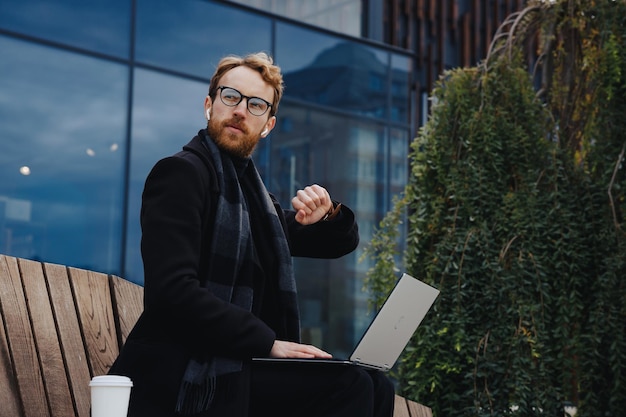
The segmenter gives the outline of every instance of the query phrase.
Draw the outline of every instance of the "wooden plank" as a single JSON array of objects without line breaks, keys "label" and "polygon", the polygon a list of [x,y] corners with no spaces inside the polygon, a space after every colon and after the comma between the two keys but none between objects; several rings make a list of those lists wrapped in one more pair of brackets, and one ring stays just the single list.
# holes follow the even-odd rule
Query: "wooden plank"
[{"label": "wooden plank", "polygon": [[406,402],[408,406],[411,417],[432,417],[432,412],[431,408],[425,406],[407,399]]},{"label": "wooden plank", "polygon": [[115,317],[119,320],[117,321],[119,341],[118,342],[120,347],[122,346],[143,310],[143,287],[116,276],[111,276],[110,281],[113,291],[113,300]]},{"label": "wooden plank", "polygon": [[119,353],[119,349],[112,306],[110,288],[107,275],[100,273],[74,268],[69,268],[70,281],[76,303],[79,318],[86,346],[92,376],[106,374]]},{"label": "wooden plank", "polygon": [[41,262],[18,259],[24,291],[27,299],[32,327],[45,387],[47,393],[50,411],[52,416],[65,417],[75,416],[73,401],[66,374],[62,352],[46,283]]},{"label": "wooden plank", "polygon": [[394,406],[394,412],[393,417],[411,417],[409,411],[406,399],[398,395],[395,395]]},{"label": "wooden plank", "polygon": [[432,410],[428,407],[422,405],[413,401],[404,398],[396,394],[394,405],[394,417],[432,417]]},{"label": "wooden plank", "polygon": [[12,368],[12,364],[5,331],[4,330],[4,322],[1,312],[0,315],[0,404],[2,404],[2,410],[8,414],[6,415],[17,416],[21,415],[20,399],[18,394],[16,378]]},{"label": "wooden plank", "polygon": [[9,353],[12,361],[17,383],[16,389],[19,393],[25,415],[42,417],[50,415],[37,352],[35,347],[35,343],[30,321],[29,314],[20,276],[16,258],[3,256],[1,260],[0,298],[6,332],[6,337]]},{"label": "wooden plank", "polygon": [[[4,314],[2,309],[4,292],[0,291],[0,402],[3,411],[8,416],[17,416],[21,415],[20,399],[18,393],[16,376],[13,371],[12,361],[7,338],[5,331]],[[9,280],[5,257],[0,254],[0,282]]]},{"label": "wooden plank", "polygon": [[66,266],[44,263],[45,276],[48,284],[52,307],[56,318],[58,331],[70,386],[73,396],[76,411],[79,417],[90,417],[90,390],[88,385],[91,377],[86,351],[83,340],[67,269]]}]

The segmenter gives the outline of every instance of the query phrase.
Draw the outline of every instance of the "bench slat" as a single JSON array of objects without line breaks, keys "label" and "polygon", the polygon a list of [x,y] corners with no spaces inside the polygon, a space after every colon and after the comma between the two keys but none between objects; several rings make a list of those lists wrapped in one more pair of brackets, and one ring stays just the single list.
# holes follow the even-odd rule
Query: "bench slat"
[{"label": "bench slat", "polygon": [[411,417],[409,411],[408,406],[406,400],[402,397],[397,395],[395,396],[394,409],[394,417]]},{"label": "bench slat", "polygon": [[431,408],[425,406],[400,396],[396,395],[395,400],[395,404],[394,417],[432,417],[432,412]]},{"label": "bench slat", "polygon": [[[9,415],[20,415],[21,411],[20,402],[17,390],[17,381],[13,371],[12,362],[9,350],[7,335],[5,332],[5,326],[2,309],[4,296],[4,288],[0,286],[0,401],[3,410]],[[4,256],[0,256],[0,285],[2,284],[2,281],[8,281],[8,270],[6,264],[7,261]]]},{"label": "bench slat", "polygon": [[118,320],[118,336],[121,338],[118,341],[120,347],[122,346],[139,317],[143,311],[143,287],[137,285],[131,282],[115,276],[111,276],[110,283],[113,289],[113,303],[116,309],[115,316]]},{"label": "bench slat", "polygon": [[421,404],[408,400],[406,400],[410,413],[411,417],[432,417],[432,409]]},{"label": "bench slat", "polygon": [[75,416],[73,402],[65,370],[65,366],[50,299],[41,263],[20,259],[18,261],[24,289],[30,312],[30,319],[34,335],[44,382],[48,398],[50,411],[52,416],[65,417]]},{"label": "bench slat", "polygon": [[70,279],[86,346],[92,376],[106,374],[119,353],[112,303],[108,276],[104,274],[75,268],[69,268]]},{"label": "bench slat", "polygon": [[7,387],[20,397],[21,404],[26,415],[31,416],[50,416],[44,387],[30,322],[28,310],[16,258],[3,257],[0,268],[0,290],[1,304],[8,347],[8,355],[12,362],[17,384]]},{"label": "bench slat", "polygon": [[70,284],[67,267],[61,265],[44,263],[45,275],[47,279],[50,295],[57,322],[58,331],[63,349],[65,364],[77,413],[81,417],[90,417],[90,389],[88,385],[91,378],[87,354],[83,341],[82,333]]}]

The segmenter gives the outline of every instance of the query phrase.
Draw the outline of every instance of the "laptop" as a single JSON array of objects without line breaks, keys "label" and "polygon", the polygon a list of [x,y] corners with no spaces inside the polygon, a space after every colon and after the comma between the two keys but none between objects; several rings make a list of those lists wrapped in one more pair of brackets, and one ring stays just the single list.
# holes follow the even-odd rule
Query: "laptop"
[{"label": "laptop", "polygon": [[356,365],[387,372],[392,368],[439,294],[438,290],[405,273],[404,273],[391,292],[348,359],[325,359],[317,358],[313,359],[291,358],[253,358],[253,362],[286,363],[323,363]]}]

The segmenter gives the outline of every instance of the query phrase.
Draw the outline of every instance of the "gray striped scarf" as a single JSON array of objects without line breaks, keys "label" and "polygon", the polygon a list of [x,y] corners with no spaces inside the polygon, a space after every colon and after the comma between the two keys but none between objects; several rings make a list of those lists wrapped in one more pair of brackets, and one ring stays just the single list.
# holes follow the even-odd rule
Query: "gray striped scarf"
[{"label": "gray striped scarf", "polygon": [[[244,195],[235,164],[230,156],[220,151],[216,144],[205,135],[204,142],[209,151],[216,173],[220,191],[215,211],[208,275],[209,279],[205,287],[219,298],[251,312],[253,301],[253,278],[245,266],[248,262],[254,262],[254,242],[252,237],[248,204],[260,204],[256,209],[269,224],[267,230],[271,230],[271,236],[264,237],[272,246],[278,262],[277,269],[277,278],[282,311],[286,319],[289,335],[297,341],[300,332],[295,283],[290,252],[284,231],[274,205],[251,159],[245,173],[254,189],[259,195],[247,201]],[[210,357],[206,358],[192,358],[188,364],[181,384],[176,411],[182,415],[188,415],[206,411],[211,407],[220,377],[240,373],[243,365],[243,361],[222,357]]]}]

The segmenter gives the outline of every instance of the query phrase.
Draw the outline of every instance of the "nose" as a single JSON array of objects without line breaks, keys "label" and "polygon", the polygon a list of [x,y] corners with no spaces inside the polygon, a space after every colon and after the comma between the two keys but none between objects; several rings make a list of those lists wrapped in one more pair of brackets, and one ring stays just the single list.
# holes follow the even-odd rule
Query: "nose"
[{"label": "nose", "polygon": [[234,108],[234,113],[240,114],[244,114],[244,116],[247,112],[247,101],[244,97]]}]

